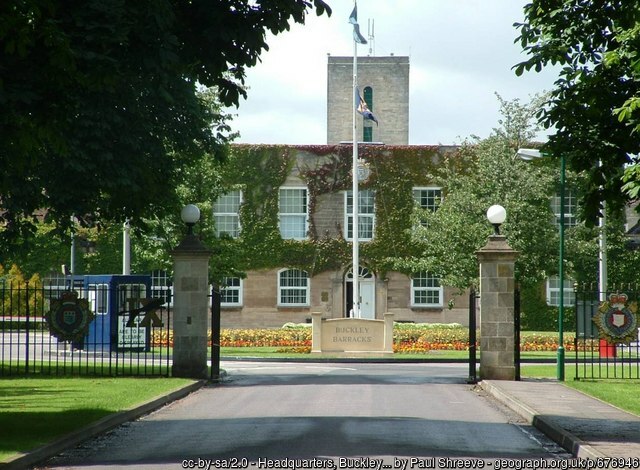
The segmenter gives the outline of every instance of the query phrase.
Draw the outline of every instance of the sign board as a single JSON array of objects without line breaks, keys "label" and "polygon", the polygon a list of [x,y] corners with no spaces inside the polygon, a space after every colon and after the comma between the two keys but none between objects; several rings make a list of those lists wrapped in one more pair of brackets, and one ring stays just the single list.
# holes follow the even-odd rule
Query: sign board
[{"label": "sign board", "polygon": [[118,339],[117,347],[120,349],[147,349],[147,328],[139,325],[143,319],[142,317],[136,317],[132,322],[134,326],[127,326],[129,320],[127,316],[122,316],[118,316],[118,333],[117,337]]},{"label": "sign board", "polygon": [[387,313],[384,320],[344,318],[321,320],[321,313],[312,313],[312,329],[313,327],[312,353],[374,353],[393,354],[393,314]]}]

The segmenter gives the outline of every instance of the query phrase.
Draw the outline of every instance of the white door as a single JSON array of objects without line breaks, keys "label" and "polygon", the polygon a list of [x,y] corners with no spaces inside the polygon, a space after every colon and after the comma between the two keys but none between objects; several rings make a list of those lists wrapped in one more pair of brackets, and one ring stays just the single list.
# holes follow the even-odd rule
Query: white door
[{"label": "white door", "polygon": [[365,279],[360,281],[360,290],[361,302],[360,306],[361,314],[361,318],[368,319],[375,319],[375,281],[372,279]]},{"label": "white door", "polygon": [[[359,286],[360,304],[360,315],[355,318],[375,319],[375,278],[372,272],[365,268],[360,266],[360,282]],[[352,290],[353,275],[351,270],[346,273],[345,280],[345,287],[347,294],[346,299],[347,303],[346,308],[346,312],[350,312],[346,317],[351,317],[352,303]]]}]

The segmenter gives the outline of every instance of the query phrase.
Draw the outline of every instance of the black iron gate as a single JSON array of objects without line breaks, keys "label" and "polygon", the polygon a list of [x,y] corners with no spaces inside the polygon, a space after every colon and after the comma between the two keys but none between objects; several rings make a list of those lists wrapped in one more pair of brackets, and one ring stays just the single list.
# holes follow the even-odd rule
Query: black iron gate
[{"label": "black iron gate", "polygon": [[640,326],[638,322],[638,304],[640,304],[640,292],[636,287],[629,286],[619,286],[613,291],[602,293],[588,286],[576,286],[576,333],[574,342],[575,356],[575,379],[640,379]]},{"label": "black iron gate", "polygon": [[129,287],[113,290],[104,285],[65,289],[27,284],[0,284],[0,376],[48,374],[55,375],[148,376],[169,376],[171,368],[171,294],[169,289],[136,289]]}]

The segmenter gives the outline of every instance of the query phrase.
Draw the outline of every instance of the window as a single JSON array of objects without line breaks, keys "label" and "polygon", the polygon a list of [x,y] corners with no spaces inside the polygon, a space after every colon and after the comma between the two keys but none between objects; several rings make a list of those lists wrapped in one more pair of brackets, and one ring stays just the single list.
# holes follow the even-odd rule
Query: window
[{"label": "window", "polygon": [[109,302],[109,288],[108,284],[89,284],[86,294],[89,300],[90,308],[96,315],[104,315],[108,312]]},{"label": "window", "polygon": [[370,121],[365,121],[363,128],[363,142],[372,142],[373,140],[373,128],[370,123]]},{"label": "window", "polygon": [[[571,191],[565,191],[564,222],[565,227],[571,227],[576,226],[578,222],[577,215],[577,199],[575,194]],[[560,224],[560,196],[558,194],[551,199],[551,208],[555,216],[555,223],[558,228]]]},{"label": "window", "polygon": [[283,306],[305,306],[309,305],[309,294],[310,288],[309,284],[308,272],[297,269],[285,269],[278,272],[278,305]]},{"label": "window", "polygon": [[424,271],[415,274],[412,278],[411,291],[411,305],[415,307],[442,307],[443,289],[440,283],[440,279],[431,273]]},{"label": "window", "polygon": [[[373,190],[360,190],[358,193],[359,204],[358,205],[358,239],[366,241],[373,239],[375,220],[375,203]],[[345,222],[346,232],[345,237],[348,241],[353,239],[353,195],[352,191],[345,191],[345,197],[346,201],[345,206]]]},{"label": "window", "polygon": [[226,234],[234,238],[238,238],[240,231],[239,210],[242,199],[241,190],[233,190],[219,197],[214,204],[213,210],[215,225],[215,232],[218,237],[224,234]]},{"label": "window", "polygon": [[280,233],[283,239],[294,239],[301,240],[306,238],[307,234],[307,213],[308,209],[307,192],[307,188],[280,188],[279,197],[279,223]]},{"label": "window", "polygon": [[[370,120],[363,119],[363,142],[373,142],[373,126]],[[374,111],[373,104],[373,92],[372,87],[366,86],[363,90],[363,98],[367,105],[369,110],[372,112]]]},{"label": "window", "polygon": [[242,306],[242,290],[243,284],[241,279],[237,277],[224,277],[220,291],[221,301],[221,306]]},{"label": "window", "polygon": [[[63,274],[59,274],[52,271],[49,276],[45,277],[43,282],[44,286],[43,290],[45,298],[50,299],[56,299],[60,298],[61,293],[69,289],[70,277]],[[4,279],[0,282],[4,283]]]},{"label": "window", "polygon": [[363,98],[365,101],[370,111],[372,112],[374,111],[373,104],[373,91],[372,87],[368,86],[365,86],[363,90]]},{"label": "window", "polygon": [[432,212],[436,211],[442,200],[442,192],[441,188],[437,187],[417,187],[413,189],[413,195],[414,199],[422,209],[428,210]]},{"label": "window", "polygon": [[170,302],[171,296],[171,279],[168,274],[166,270],[153,270],[151,273],[151,298],[162,298],[164,301],[164,303]]},{"label": "window", "polygon": [[[547,284],[546,288],[547,294],[547,304],[550,306],[559,306],[560,282],[559,276],[552,276],[547,279]],[[564,278],[564,291],[563,306],[575,306],[575,293],[573,287],[574,281],[571,279]]]}]

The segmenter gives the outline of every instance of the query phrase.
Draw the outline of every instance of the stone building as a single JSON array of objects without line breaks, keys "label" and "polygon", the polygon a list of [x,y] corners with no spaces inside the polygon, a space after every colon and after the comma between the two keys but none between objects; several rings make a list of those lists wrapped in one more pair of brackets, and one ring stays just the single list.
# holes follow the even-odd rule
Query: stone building
[{"label": "stone building", "polygon": [[[224,178],[229,189],[219,197],[214,207],[214,223],[217,234],[230,248],[238,260],[235,267],[247,274],[245,278],[227,276],[222,296],[222,328],[279,327],[288,322],[301,323],[310,321],[312,312],[321,312],[326,319],[348,317],[352,302],[352,247],[351,144],[312,146],[273,146],[243,145],[233,146]],[[394,313],[397,321],[452,323],[468,323],[467,297],[441,284],[437,274],[424,271],[415,273],[401,272],[393,268],[393,261],[420,256],[421,252],[412,245],[411,232],[414,222],[411,216],[414,210],[435,211],[441,199],[441,189],[433,183],[447,152],[457,152],[457,147],[360,145],[360,156],[371,165],[371,177],[361,184],[359,206],[361,288],[361,317],[382,319],[385,312]],[[455,298],[455,308],[449,309],[447,303]]]},{"label": "stone building", "polygon": [[[245,170],[239,173],[232,171],[225,179],[234,189],[221,196],[213,208],[217,233],[236,239],[251,238],[257,247],[254,260],[246,268],[246,278],[226,278],[222,301],[222,327],[279,327],[286,322],[310,322],[312,312],[322,312],[325,319],[348,316],[352,303],[351,239],[352,215],[351,178],[350,174],[353,133],[353,57],[328,56],[327,119],[327,145],[309,146],[236,146],[232,152],[238,158],[234,163]],[[384,57],[358,57],[357,76],[360,94],[378,120],[378,125],[356,114],[359,155],[371,165],[372,178],[361,186],[359,201],[361,296],[362,318],[381,318],[385,312],[394,313],[397,321],[467,323],[466,297],[440,284],[438,276],[427,272],[404,274],[384,266],[381,259],[407,254],[408,238],[404,235],[410,228],[410,214],[414,206],[435,211],[442,191],[431,179],[444,153],[456,150],[449,147],[408,146],[409,110],[409,57],[392,55]],[[254,164],[261,173],[259,187],[249,188],[246,173]],[[392,230],[386,230],[394,212],[405,211],[403,222]],[[391,187],[385,177],[396,172],[403,175],[403,181]],[[272,180],[264,170],[271,166],[287,168]],[[446,301],[456,295],[456,308],[448,310]],[[255,223],[254,214],[268,214],[270,210],[274,213]],[[252,233],[256,227],[268,227],[261,233]],[[267,259],[262,259],[262,253],[270,253]],[[244,160],[243,153],[252,154]]]},{"label": "stone building", "polygon": [[[358,141],[367,142],[378,142],[390,145],[408,145],[409,109],[409,58],[405,56],[375,56],[357,58],[358,85],[362,96],[378,120],[380,125],[364,120],[358,116],[357,121],[357,129]],[[354,107],[353,78],[353,57],[338,57],[328,56],[327,122],[327,144],[334,144],[353,140],[353,111]]]}]

